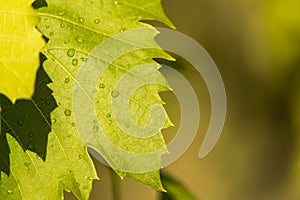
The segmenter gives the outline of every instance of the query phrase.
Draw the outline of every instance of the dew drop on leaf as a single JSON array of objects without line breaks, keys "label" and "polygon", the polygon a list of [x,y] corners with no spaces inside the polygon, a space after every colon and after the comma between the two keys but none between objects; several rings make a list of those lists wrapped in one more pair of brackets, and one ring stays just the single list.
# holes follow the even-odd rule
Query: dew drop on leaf
[{"label": "dew drop on leaf", "polygon": [[56,118],[53,118],[51,121],[52,124],[55,124],[56,122]]},{"label": "dew drop on leaf", "polygon": [[122,33],[123,32],[127,29],[124,28],[120,29],[120,33]]},{"label": "dew drop on leaf", "polygon": [[119,91],[114,90],[111,92],[111,96],[114,98],[118,97],[119,95]]},{"label": "dew drop on leaf", "polygon": [[77,59],[73,59],[72,61],[72,65],[75,66],[79,65],[78,64],[78,60]]},{"label": "dew drop on leaf", "polygon": [[55,34],[52,32],[51,31],[49,35],[52,36]]},{"label": "dew drop on leaf", "polygon": [[85,62],[86,60],[87,62],[87,58],[83,57],[81,57],[81,60]]},{"label": "dew drop on leaf", "polygon": [[13,194],[13,191],[11,190],[7,190],[8,194]]},{"label": "dew drop on leaf", "polygon": [[94,125],[93,127],[93,131],[96,132],[98,132],[99,128],[97,125]]},{"label": "dew drop on leaf", "polygon": [[108,118],[112,117],[111,116],[111,114],[109,113],[105,116]]},{"label": "dew drop on leaf", "polygon": [[76,40],[78,43],[83,43],[84,41],[82,37],[80,36],[78,36],[77,35]]},{"label": "dew drop on leaf", "polygon": [[64,44],[68,44],[70,41],[71,40],[67,39],[64,41]]},{"label": "dew drop on leaf", "polygon": [[85,21],[85,19],[81,17],[80,16],[79,21],[80,23],[84,23]]},{"label": "dew drop on leaf", "polygon": [[59,11],[59,16],[61,16],[65,15],[65,11],[61,11],[60,13]]},{"label": "dew drop on leaf", "polygon": [[37,155],[36,154],[36,159],[40,160],[41,158]]},{"label": "dew drop on leaf", "polygon": [[20,127],[21,126],[23,125],[23,121],[21,119],[17,119],[17,123]]},{"label": "dew drop on leaf", "polygon": [[75,49],[74,48],[70,48],[69,50],[68,48],[67,54],[69,57],[73,57],[75,54]]},{"label": "dew drop on leaf", "polygon": [[100,23],[100,19],[95,19],[94,22],[95,24],[99,24]]},{"label": "dew drop on leaf", "polygon": [[29,135],[29,137],[33,137],[34,136],[31,132]]},{"label": "dew drop on leaf", "polygon": [[114,2],[115,6],[116,5],[120,3],[117,1]]},{"label": "dew drop on leaf", "polygon": [[70,116],[71,114],[71,110],[70,109],[66,109],[64,112],[64,113],[66,116]]},{"label": "dew drop on leaf", "polygon": [[65,26],[62,22],[60,25],[61,28],[64,28]]},{"label": "dew drop on leaf", "polygon": [[29,167],[30,165],[30,163],[28,162],[24,162],[24,166]]},{"label": "dew drop on leaf", "polygon": [[102,89],[105,88],[105,84],[100,84],[99,87],[100,88]]},{"label": "dew drop on leaf", "polygon": [[65,77],[64,83],[69,83],[70,79],[67,77],[66,79]]},{"label": "dew drop on leaf", "polygon": [[73,171],[70,171],[70,175],[73,175]]},{"label": "dew drop on leaf", "polygon": [[89,188],[86,186],[84,186],[83,189],[86,190]]},{"label": "dew drop on leaf", "polygon": [[33,145],[29,145],[28,148],[28,150],[33,151],[34,150],[34,146]]}]

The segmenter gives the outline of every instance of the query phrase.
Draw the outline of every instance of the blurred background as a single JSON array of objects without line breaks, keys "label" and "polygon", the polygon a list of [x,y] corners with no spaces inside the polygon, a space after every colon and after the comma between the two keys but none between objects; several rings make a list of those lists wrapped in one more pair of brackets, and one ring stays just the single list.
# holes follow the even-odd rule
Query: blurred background
[{"label": "blurred background", "polygon": [[[179,70],[192,84],[199,98],[201,114],[200,128],[196,139],[187,152],[176,162],[161,171],[174,178],[184,185],[197,199],[208,200],[299,200],[300,170],[300,86],[300,0],[229,0],[225,1],[217,0],[163,0],[165,11],[180,32],[184,33],[198,41],[207,50],[218,66],[225,84],[228,101],[228,109],[226,122],[221,138],[209,156],[202,160],[198,159],[198,153],[208,126],[210,115],[210,101],[208,91],[200,75],[183,59],[177,57],[177,62],[167,64]],[[107,200],[116,199],[112,194],[112,184],[117,184],[120,200],[160,200],[160,194],[145,186],[130,179],[120,180],[98,161],[94,160],[101,180],[94,183],[91,200],[103,199]],[[167,103],[166,108],[175,126],[163,132],[168,142],[176,133],[180,119],[180,108],[176,97],[170,93],[163,93],[162,97]],[[68,193],[66,199],[74,199]]]}]

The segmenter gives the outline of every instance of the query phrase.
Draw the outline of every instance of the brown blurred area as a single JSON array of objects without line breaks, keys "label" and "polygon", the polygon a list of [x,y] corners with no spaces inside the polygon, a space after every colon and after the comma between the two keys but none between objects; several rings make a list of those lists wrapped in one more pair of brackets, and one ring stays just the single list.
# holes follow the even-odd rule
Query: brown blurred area
[{"label": "brown blurred area", "polygon": [[[179,180],[194,194],[200,199],[206,200],[296,200],[300,198],[298,187],[300,180],[299,154],[300,116],[300,91],[299,87],[300,73],[300,3],[295,0],[242,0],[229,0],[225,1],[217,0],[163,0],[166,13],[180,32],[184,33],[198,41],[210,54],[218,66],[223,78],[226,89],[228,101],[228,109],[226,122],[221,138],[212,152],[202,160],[198,159],[198,152],[207,129],[210,117],[210,100],[205,84],[202,79],[189,64],[183,61],[179,69],[192,83],[200,101],[201,119],[200,126],[197,138],[187,152],[177,161],[162,171]],[[146,186],[128,179],[117,181],[120,189],[121,200],[157,200],[158,194]],[[110,171],[95,160],[100,178],[94,185],[91,199],[113,199],[111,187],[111,176]],[[168,141],[176,134],[177,126],[180,122],[179,104],[174,95],[170,94],[162,94],[163,99],[167,102],[166,108],[175,126],[163,132]],[[66,199],[73,199],[68,194]]]}]

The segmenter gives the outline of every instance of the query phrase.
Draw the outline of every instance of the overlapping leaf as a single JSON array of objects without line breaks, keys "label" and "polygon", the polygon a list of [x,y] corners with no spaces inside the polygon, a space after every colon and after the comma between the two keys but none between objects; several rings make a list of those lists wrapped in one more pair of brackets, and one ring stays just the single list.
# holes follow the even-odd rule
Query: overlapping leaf
[{"label": "overlapping leaf", "polygon": [[[38,10],[42,22],[37,26],[49,40],[44,51],[48,59],[43,66],[54,82],[50,86],[58,103],[58,108],[51,116],[64,125],[64,129],[58,130],[54,128],[55,132],[73,129],[75,125],[84,143],[99,152],[118,173],[122,177],[127,175],[156,189],[163,190],[159,178],[160,158],[162,154],[166,153],[166,148],[160,129],[171,125],[164,111],[155,116],[150,116],[158,112],[153,111],[153,105],[159,105],[163,104],[157,92],[168,90],[167,83],[158,71],[159,66],[151,59],[156,58],[172,59],[155,44],[154,37],[157,33],[155,29],[148,25],[138,22],[142,20],[158,20],[172,26],[169,20],[165,17],[159,0],[152,1],[148,0],[125,0],[121,1],[103,0],[98,1],[88,0],[70,1],[48,0],[48,7]],[[124,108],[128,103],[128,115],[124,116],[115,113],[119,110],[113,108],[116,103]],[[142,128],[154,122],[162,122],[157,132],[150,134],[154,130]],[[140,133],[131,127],[138,127],[144,130]],[[86,76],[101,75],[91,80]],[[95,115],[91,117],[91,106],[95,111]],[[129,131],[124,130],[120,124],[126,125]],[[139,88],[133,88],[136,84],[140,84]],[[132,88],[131,94],[127,88]]]},{"label": "overlapping leaf", "polygon": [[37,80],[35,86],[35,92],[31,100],[19,100],[14,104],[6,97],[0,94],[1,115],[0,120],[1,125],[0,154],[0,170],[8,174],[10,170],[9,159],[9,147],[7,143],[6,134],[8,133],[17,140],[24,151],[29,150],[34,152],[44,160],[46,157],[46,151],[48,139],[48,135],[51,130],[50,126],[51,122],[50,118],[50,114],[57,106],[51,90],[47,86],[51,81],[42,67],[40,67],[37,74]]},{"label": "overlapping leaf", "polygon": [[[43,69],[44,68],[40,68],[37,78],[35,93],[31,100],[19,100],[13,105],[8,99],[2,96],[1,101],[2,108],[1,125],[1,167],[8,174],[9,170],[8,161],[9,147],[11,151],[10,156],[10,176],[1,173],[0,199],[22,199],[26,200],[41,199],[63,199],[62,190],[72,191],[79,199],[88,199],[91,190],[92,180],[97,178],[93,164],[85,148],[73,127],[66,129],[63,122],[67,116],[59,114],[58,118],[52,118],[50,122],[50,113],[56,107],[56,103],[52,95],[52,91],[46,86],[51,81]],[[52,122],[52,131],[49,135],[51,124]],[[14,138],[9,135],[4,133],[10,133]],[[30,150],[25,152],[26,148]],[[29,152],[32,151],[37,153]]]},{"label": "overlapping leaf", "polygon": [[21,0],[7,1],[1,0],[0,15],[0,78],[1,82],[0,87],[0,92],[9,98],[13,103],[18,99],[29,99],[33,95],[36,73],[39,66],[39,52],[45,43],[42,38],[40,33],[35,28],[38,22],[38,17],[31,6],[32,0]]}]

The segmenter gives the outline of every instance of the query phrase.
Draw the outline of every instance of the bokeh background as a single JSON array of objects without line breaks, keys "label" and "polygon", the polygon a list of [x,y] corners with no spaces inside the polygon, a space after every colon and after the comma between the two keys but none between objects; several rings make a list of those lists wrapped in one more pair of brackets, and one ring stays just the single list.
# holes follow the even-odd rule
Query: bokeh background
[{"label": "bokeh background", "polygon": [[[207,200],[300,200],[300,194],[300,86],[300,0],[294,0],[183,0],[162,0],[167,14],[176,26],[177,30],[188,35],[198,41],[210,54],[219,68],[225,84],[228,100],[228,113],[223,133],[218,143],[209,156],[202,160],[198,159],[198,152],[207,129],[210,117],[210,100],[205,84],[200,76],[187,62],[179,57],[177,63],[168,63],[173,67],[177,68],[192,84],[199,98],[201,114],[201,121],[197,138],[187,152],[177,161],[162,171],[178,180],[190,190],[198,199]],[[154,200],[159,199],[159,194],[146,186],[126,178],[123,182],[113,175],[110,170],[95,160],[101,180],[94,183],[91,200],[103,199],[107,200],[116,199],[113,195],[113,184],[116,186],[121,200]],[[176,133],[180,119],[179,104],[175,96],[170,93],[165,93],[161,95],[167,103],[166,107],[175,126],[165,131],[166,140],[170,141]],[[66,194],[66,199],[73,199],[72,195]]]}]

